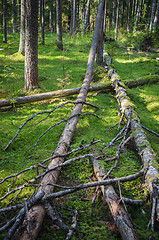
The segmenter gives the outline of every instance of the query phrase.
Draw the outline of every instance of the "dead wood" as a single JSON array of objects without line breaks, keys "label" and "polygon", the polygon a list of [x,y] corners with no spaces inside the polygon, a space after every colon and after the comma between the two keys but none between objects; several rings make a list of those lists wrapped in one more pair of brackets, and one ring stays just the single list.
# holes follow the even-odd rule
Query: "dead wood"
[{"label": "dead wood", "polygon": [[[114,189],[111,185],[106,185],[108,186],[101,186],[101,189],[104,197],[108,205],[112,215],[115,223],[120,233],[122,239],[125,240],[134,240],[138,239],[132,225],[128,215],[126,211],[124,209],[121,204],[121,200],[117,195]],[[102,176],[106,175],[105,171],[100,165],[99,161],[94,158],[92,158],[93,165],[94,169],[94,171],[98,180],[98,181],[102,181]]]},{"label": "dead wood", "polygon": [[[123,113],[128,122],[130,120],[131,136],[134,140],[136,147],[136,149],[143,162],[144,168],[146,187],[151,197],[152,196],[154,192],[154,191],[152,183],[158,179],[159,173],[157,169],[156,168],[158,165],[154,151],[153,151],[143,129],[142,128],[139,118],[137,114],[134,110],[134,105],[131,101],[127,95],[126,90],[124,87],[124,85],[120,80],[120,78],[118,74],[114,71],[108,63],[109,70],[108,75],[116,93],[116,97],[122,114]],[[159,208],[156,207],[156,209],[157,219],[159,216]],[[156,206],[158,206],[159,204],[159,199],[157,195],[156,197],[156,202],[157,200]],[[151,226],[153,229],[153,222],[151,217]],[[154,208],[152,207],[152,212]],[[153,207],[153,204],[153,200],[152,205]],[[153,199],[152,197],[150,198]]]},{"label": "dead wood", "polygon": [[[90,83],[92,79],[94,62],[97,44],[98,42],[99,28],[101,21],[102,16],[101,14],[104,4],[104,0],[101,0],[99,3],[94,32],[93,35],[91,47],[89,55],[88,63],[85,78],[76,101],[77,102],[74,107],[72,111],[70,116],[77,115],[75,114],[80,114],[83,106],[83,104],[78,102],[84,101],[82,102],[84,102],[86,98]],[[78,116],[71,118],[67,123],[63,132],[56,148],[54,152],[54,154],[63,154],[67,152],[71,142],[78,120]],[[38,234],[40,230],[41,225],[43,221],[44,216],[42,216],[45,211],[44,206],[42,205],[33,206],[35,207],[30,210],[30,217],[34,219],[34,225],[31,226],[30,232],[34,239],[36,239]],[[44,187],[39,187],[38,192],[44,191],[46,195],[47,194],[51,194],[53,191],[54,187],[53,186],[49,186],[46,184],[51,183],[56,183],[57,180],[60,172],[60,168],[59,168],[54,171],[52,171],[45,175],[40,184],[46,186]],[[55,165],[61,164],[64,160],[64,158],[56,158],[48,164],[48,168],[52,168]],[[22,240],[29,240],[29,236],[26,229],[20,238]],[[19,236],[16,237],[19,238]]]},{"label": "dead wood", "polygon": [[[21,97],[17,97],[9,99],[6,99],[0,100],[0,108],[10,106],[16,106],[22,104],[29,103],[46,100],[62,97],[64,97],[78,94],[80,91],[81,87],[77,87],[77,88],[68,89],[53,91],[54,92],[49,92],[33,95],[25,96]],[[111,91],[112,88],[110,83],[105,83],[107,84],[96,85],[98,84],[90,86],[88,91],[90,92],[99,91],[109,91],[107,92]]]}]

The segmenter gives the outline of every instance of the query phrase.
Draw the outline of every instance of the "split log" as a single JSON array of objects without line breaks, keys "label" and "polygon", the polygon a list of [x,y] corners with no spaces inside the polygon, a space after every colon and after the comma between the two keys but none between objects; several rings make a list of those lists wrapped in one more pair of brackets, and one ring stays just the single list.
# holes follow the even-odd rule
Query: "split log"
[{"label": "split log", "polygon": [[[83,83],[76,101],[76,103],[72,111],[70,116],[77,115],[77,116],[70,119],[67,123],[61,136],[57,146],[54,152],[55,155],[59,154],[63,154],[67,152],[72,140],[75,129],[79,118],[78,114],[80,114],[82,109],[83,105],[80,101],[85,101],[90,84],[92,79],[94,62],[96,50],[97,45],[98,41],[99,30],[102,16],[101,17],[101,13],[103,9],[104,4],[104,0],[100,0],[98,7],[98,9],[95,26],[92,41],[88,62],[86,74]],[[34,240],[35,239],[36,239],[40,230],[45,214],[45,210],[44,206],[39,204],[35,206],[29,211],[31,220],[33,223],[30,227],[30,234]],[[45,194],[49,194],[53,192],[54,187],[46,184],[52,183],[56,183],[57,180],[60,172],[60,167],[56,170],[51,172],[45,175],[40,184],[40,185],[44,186],[38,189],[37,193],[38,193],[44,190]],[[48,164],[48,168],[52,168],[55,165],[62,163],[65,159],[63,158],[58,157],[51,161],[49,165]],[[25,226],[25,230],[21,236],[17,235],[17,239],[25,240],[29,240],[30,238]]]},{"label": "split log", "polygon": [[[103,186],[102,184],[101,188],[103,195],[108,205],[113,218],[116,225],[120,233],[121,237],[122,240],[136,240],[138,239],[134,230],[131,222],[127,213],[124,209],[120,203],[121,202],[122,203],[121,199],[119,198],[114,189],[111,185]],[[94,158],[92,158],[93,165],[94,169],[94,171],[98,180],[98,181],[102,181],[102,179],[106,174],[105,170],[100,165],[99,161]]]},{"label": "split log", "polygon": [[[60,97],[64,97],[72,95],[78,94],[81,88],[82,87],[76,87],[78,88],[67,89],[54,91],[52,92],[43,93],[34,95],[25,96],[21,97],[14,97],[16,98],[6,99],[0,100],[0,109],[1,107],[12,106],[16,106],[22,104],[34,102],[46,100]],[[88,91],[90,92],[97,91],[108,91],[108,92],[112,90],[111,84],[109,83],[104,83],[106,84],[96,85],[98,84],[90,86]]]},{"label": "split log", "polygon": [[[156,156],[147,138],[143,129],[142,128],[139,118],[137,114],[133,109],[134,105],[130,100],[128,96],[127,95],[125,87],[124,89],[124,84],[121,82],[118,74],[113,71],[115,70],[111,68],[109,63],[108,66],[109,68],[108,75],[116,93],[116,97],[121,111],[125,116],[128,122],[128,120],[130,120],[131,132],[132,132],[131,136],[134,140],[136,147],[136,149],[143,162],[144,168],[146,187],[151,197],[151,199],[153,199],[154,193],[153,182],[156,182],[156,178],[157,180],[159,175],[158,169],[159,169],[158,163],[156,159]],[[156,206],[156,210],[157,218],[159,218],[159,208],[157,207]],[[156,196],[157,206],[159,206],[159,200],[158,196]]]}]

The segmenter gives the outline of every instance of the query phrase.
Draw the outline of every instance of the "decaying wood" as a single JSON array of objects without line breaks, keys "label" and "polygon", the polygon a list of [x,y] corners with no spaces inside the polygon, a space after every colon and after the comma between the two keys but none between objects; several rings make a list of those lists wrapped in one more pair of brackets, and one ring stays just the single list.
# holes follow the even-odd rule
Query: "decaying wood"
[{"label": "decaying wood", "polygon": [[[109,72],[108,70],[108,75],[111,81],[116,93],[116,97],[121,111],[125,116],[128,122],[129,119],[130,121],[131,132],[131,136],[134,140],[136,147],[136,149],[138,153],[142,160],[144,167],[145,177],[146,187],[151,197],[154,193],[152,183],[157,179],[158,179],[159,174],[158,169],[158,164],[156,159],[156,155],[151,147],[149,142],[141,125],[140,122],[139,118],[137,114],[133,109],[134,105],[130,100],[128,96],[127,95],[125,87],[124,89],[124,84],[120,81],[120,77],[119,76],[111,67],[109,63],[108,62]],[[159,217],[159,210],[156,206],[156,210],[157,218]],[[159,205],[159,199],[157,195],[156,197],[157,205]],[[151,219],[151,226],[153,225],[153,221]]]},{"label": "decaying wood", "polygon": [[[100,22],[102,17],[101,14],[104,4],[104,0],[101,0],[99,3],[94,32],[93,35],[91,47],[89,55],[88,63],[85,78],[76,101],[77,101],[72,111],[70,116],[78,114],[80,114],[83,106],[83,104],[78,102],[85,101],[90,84],[90,83],[92,79],[94,62],[96,50],[98,39]],[[78,120],[78,116],[75,117],[70,119],[67,123],[61,136],[57,146],[54,152],[54,154],[63,154],[67,152],[71,142]],[[44,206],[42,205],[33,206],[35,207],[30,210],[30,219],[34,219],[34,223],[30,228],[30,232],[33,237],[33,239],[36,239],[38,234],[40,230],[41,225],[43,221],[43,216],[46,214],[40,214],[45,212]],[[45,175],[40,184],[40,185],[44,186],[39,188],[37,192],[39,193],[40,192],[44,190],[45,194],[49,194],[53,192],[54,187],[52,186],[47,185],[47,184],[52,183],[56,183],[57,180],[60,172],[60,168],[59,168],[55,171],[49,172],[49,173]],[[48,166],[48,168],[52,168],[54,165],[58,165],[64,161],[64,158],[54,158],[56,159],[52,160]],[[29,240],[29,236],[26,229],[20,238],[22,240]],[[19,238],[19,236],[16,237]]]},{"label": "decaying wood", "polygon": [[[62,97],[64,97],[77,94],[80,92],[81,87],[79,87],[77,88],[69,89],[59,90],[51,92],[44,93],[33,95],[26,96],[20,97],[10,98],[12,99],[6,99],[0,100],[0,108],[3,107],[12,106],[16,106],[22,104],[34,102],[40,101],[57,98]],[[97,91],[107,91],[109,92],[112,88],[110,83],[105,83],[107,84],[96,85],[98,84],[90,86],[88,91],[90,92]]]},{"label": "decaying wood", "polygon": [[[134,240],[138,239],[134,230],[131,222],[127,213],[124,209],[121,204],[122,202],[120,198],[117,195],[114,189],[111,185],[106,185],[108,186],[101,186],[101,189],[104,197],[108,205],[114,220],[117,227],[123,240]],[[94,158],[92,158],[93,165],[94,169],[94,171],[98,180],[98,181],[102,181],[103,176],[107,175],[106,174],[105,171],[100,165],[99,161]]]}]

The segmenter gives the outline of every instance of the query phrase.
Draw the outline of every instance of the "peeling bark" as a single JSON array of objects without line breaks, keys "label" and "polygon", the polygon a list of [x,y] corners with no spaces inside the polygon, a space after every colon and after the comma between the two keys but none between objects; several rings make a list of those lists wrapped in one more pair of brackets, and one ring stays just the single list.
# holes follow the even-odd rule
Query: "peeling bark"
[{"label": "peeling bark", "polygon": [[[124,209],[120,203],[121,200],[116,193],[114,189],[111,185],[103,186],[102,184],[101,189],[103,194],[106,201],[108,205],[115,223],[120,233],[122,240],[136,240],[138,239],[131,223],[127,213]],[[98,180],[98,181],[102,181],[102,177],[106,174],[105,171],[100,165],[99,161],[94,158],[92,160],[95,173]]]}]

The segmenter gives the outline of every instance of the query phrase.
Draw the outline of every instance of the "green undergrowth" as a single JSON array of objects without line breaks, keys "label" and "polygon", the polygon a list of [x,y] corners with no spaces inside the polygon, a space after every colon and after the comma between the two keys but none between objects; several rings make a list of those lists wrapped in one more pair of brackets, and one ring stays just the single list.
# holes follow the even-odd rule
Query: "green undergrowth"
[{"label": "green undergrowth", "polygon": [[[38,122],[47,116],[47,114],[39,115],[27,123],[14,141],[5,152],[4,148],[18,130],[20,125],[26,121],[28,117],[38,112],[52,109],[56,106],[69,100],[75,101],[76,97],[69,97],[28,104],[0,112],[1,125],[0,126],[0,180],[4,177],[15,173],[23,169],[31,166],[49,157],[56,147],[65,125],[65,122],[53,128],[41,138],[36,146],[27,151],[26,150],[34,145],[39,136],[45,132],[49,127],[58,122],[69,117],[73,105],[69,104],[56,110],[43,121]],[[89,112],[97,114],[100,118],[89,115],[80,117],[70,148],[70,150],[89,143],[93,140],[101,139],[101,142],[77,153],[71,154],[66,160],[70,158],[89,153],[104,153],[107,159],[116,154],[117,143],[110,148],[104,149],[105,145],[109,143],[118,133],[124,125],[118,125],[120,118],[118,114],[118,105],[114,95],[102,93],[89,93],[87,97],[87,101],[93,104],[100,106],[101,110],[88,106],[84,106],[82,112],[84,113]],[[71,225],[74,210],[78,209],[77,227],[72,239],[82,239],[86,240],[91,239],[111,239],[116,240],[120,239],[120,235],[116,229],[108,208],[100,192],[98,192],[97,197],[92,210],[92,216],[90,216],[91,203],[95,193],[95,188],[89,188],[54,200],[54,203],[61,217],[67,225]],[[50,91],[63,88],[60,81],[62,78],[62,52],[57,50],[55,44],[56,37],[46,34],[46,46],[39,45],[39,66],[40,88],[36,92]],[[71,81],[64,87],[76,87],[81,85],[81,80],[85,74],[88,56],[91,40],[91,36],[84,36],[83,40],[79,35],[76,40],[71,39],[66,35],[64,35],[64,45],[66,50],[64,61],[66,71],[71,77]],[[136,107],[135,111],[139,114],[141,122],[143,125],[157,132],[159,128],[159,91],[159,83],[128,90],[127,91],[130,98]],[[132,182],[122,183],[121,186],[122,195],[131,198],[144,200],[144,205],[140,207],[127,207],[134,224],[135,230],[140,240],[146,240],[149,236],[153,235],[154,239],[159,239],[159,233],[152,233],[147,227],[151,214],[150,200],[145,196],[142,177]],[[5,96],[5,98],[22,94],[23,82],[23,57],[16,53],[18,44],[10,45],[2,54],[0,51],[2,61],[5,67],[1,71],[1,97]],[[62,168],[57,184],[68,186],[72,186],[96,180],[91,161],[90,159],[85,158]],[[117,168],[112,171],[111,177],[119,177],[134,174],[142,168],[142,164],[140,160],[133,150],[133,144],[130,144],[122,150]],[[63,239],[66,237],[66,233],[61,230],[47,217],[44,222],[43,227],[38,239],[42,240]],[[14,187],[24,183],[29,179],[37,175],[35,169],[26,173],[22,173],[17,179],[17,183],[13,183],[10,179],[1,186],[0,191],[1,197],[6,192],[9,184],[10,191]],[[113,55],[113,63],[115,68],[119,68],[118,62],[114,60],[117,56],[125,61],[123,51],[115,45],[115,50],[111,44],[106,46]],[[96,83],[105,81],[106,77],[102,69],[95,64],[94,77],[94,82]],[[16,201],[23,202],[25,197],[30,196],[35,191],[37,183],[21,192]],[[158,149],[159,140],[157,136],[151,134],[146,132],[149,141],[156,154],[159,154]],[[134,78],[131,75],[127,76],[127,65],[122,65],[122,71],[118,70],[120,77],[126,80]],[[147,75],[147,69],[140,74],[136,64],[134,67],[134,75],[141,77]],[[114,164],[114,162],[105,163],[101,161],[101,165],[108,171]],[[1,207],[5,206],[10,199],[7,198],[0,202]],[[157,71],[155,64],[157,64],[155,59],[151,69],[153,74]],[[10,85],[11,78],[11,73],[15,74],[12,80],[16,79],[16,84]],[[3,222],[6,216],[0,215],[0,222]],[[118,185],[114,185],[115,189],[119,195]],[[39,166],[39,172],[44,171]],[[55,191],[62,190],[57,187]],[[9,41],[13,41],[10,35]],[[9,53],[15,53],[12,55],[6,55]],[[146,62],[142,60],[142,66]]]}]

